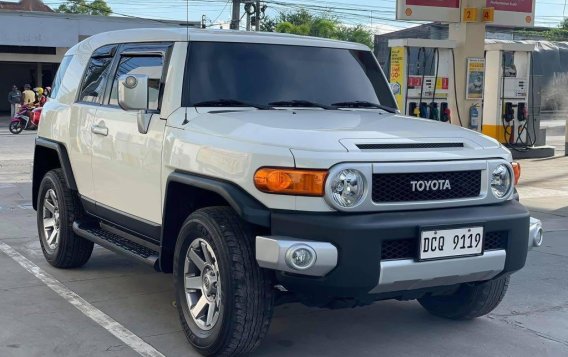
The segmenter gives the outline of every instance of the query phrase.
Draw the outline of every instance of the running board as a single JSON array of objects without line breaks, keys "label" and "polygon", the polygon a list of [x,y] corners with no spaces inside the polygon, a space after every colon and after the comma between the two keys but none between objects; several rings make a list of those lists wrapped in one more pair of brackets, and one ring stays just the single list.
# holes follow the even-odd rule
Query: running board
[{"label": "running board", "polygon": [[75,222],[73,224],[73,229],[74,233],[83,238],[93,242],[107,249],[134,259],[152,266],[157,270],[159,270],[158,265],[159,252],[141,245],[122,236],[101,228],[98,224]]}]

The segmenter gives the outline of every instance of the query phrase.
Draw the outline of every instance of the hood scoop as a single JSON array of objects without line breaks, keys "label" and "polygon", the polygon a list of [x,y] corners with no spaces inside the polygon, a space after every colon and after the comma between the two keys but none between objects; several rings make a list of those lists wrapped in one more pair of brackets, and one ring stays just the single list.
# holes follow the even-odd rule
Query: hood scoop
[{"label": "hood scoop", "polygon": [[356,147],[361,150],[390,150],[413,149],[429,149],[452,148],[464,148],[464,143],[454,142],[450,142],[448,143],[387,143],[389,144],[381,143],[376,143],[356,144]]}]

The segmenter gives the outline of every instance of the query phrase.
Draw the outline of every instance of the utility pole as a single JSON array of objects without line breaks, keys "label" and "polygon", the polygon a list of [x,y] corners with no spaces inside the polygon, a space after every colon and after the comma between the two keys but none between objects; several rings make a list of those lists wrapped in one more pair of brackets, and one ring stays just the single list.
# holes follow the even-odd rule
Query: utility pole
[{"label": "utility pole", "polygon": [[261,13],[261,2],[257,0],[256,2],[255,15],[255,29],[258,33],[260,31]]},{"label": "utility pole", "polygon": [[239,30],[240,28],[240,8],[241,0],[233,0],[232,17],[230,28],[233,30]]}]

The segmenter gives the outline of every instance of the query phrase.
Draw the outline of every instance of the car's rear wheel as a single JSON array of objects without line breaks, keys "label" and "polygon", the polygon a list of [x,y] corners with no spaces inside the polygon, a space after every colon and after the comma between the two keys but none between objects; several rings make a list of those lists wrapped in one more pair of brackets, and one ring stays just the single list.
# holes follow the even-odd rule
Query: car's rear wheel
[{"label": "car's rear wheel", "polygon": [[93,243],[74,234],[72,226],[77,216],[81,211],[81,206],[75,194],[67,186],[63,173],[61,169],[55,169],[45,175],[41,183],[38,194],[37,223],[41,246],[46,260],[56,268],[75,268],[84,265],[90,258],[93,248]]},{"label": "car's rear wheel", "polygon": [[424,297],[418,300],[421,305],[429,312],[434,315],[445,318],[457,320],[465,320],[477,318],[488,314],[498,306],[504,297],[508,287],[510,276],[506,275],[483,283],[472,283],[462,284],[458,290],[450,295]]},{"label": "car's rear wheel", "polygon": [[177,306],[182,326],[188,340],[200,353],[210,356],[231,356],[250,352],[256,348],[267,333],[273,310],[273,294],[271,280],[268,272],[260,268],[256,262],[253,247],[253,236],[248,226],[229,207],[213,207],[199,210],[189,216],[181,228],[175,251],[174,264],[174,275]]}]

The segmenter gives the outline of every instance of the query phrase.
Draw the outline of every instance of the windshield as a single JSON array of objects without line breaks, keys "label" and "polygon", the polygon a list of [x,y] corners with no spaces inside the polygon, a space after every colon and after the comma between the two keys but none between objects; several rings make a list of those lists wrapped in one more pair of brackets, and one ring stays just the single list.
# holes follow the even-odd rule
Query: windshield
[{"label": "windshield", "polygon": [[206,106],[200,104],[215,102],[228,103],[232,102],[253,103],[258,106],[279,106],[283,104],[301,106],[302,102],[310,102],[309,107],[322,106],[331,106],[338,103],[355,102],[367,102],[396,108],[390,89],[377,62],[370,51],[314,47],[262,44],[207,42],[192,42],[189,51],[189,65],[184,96],[184,106]]}]

